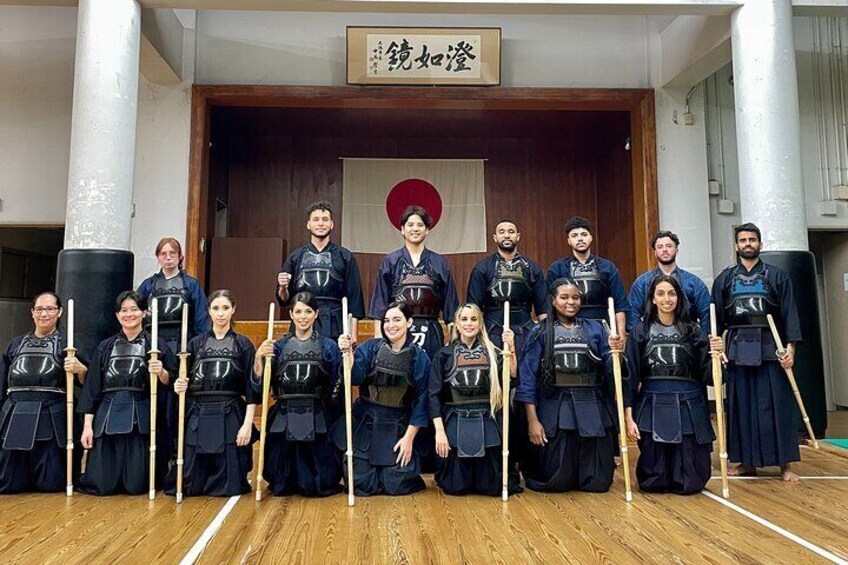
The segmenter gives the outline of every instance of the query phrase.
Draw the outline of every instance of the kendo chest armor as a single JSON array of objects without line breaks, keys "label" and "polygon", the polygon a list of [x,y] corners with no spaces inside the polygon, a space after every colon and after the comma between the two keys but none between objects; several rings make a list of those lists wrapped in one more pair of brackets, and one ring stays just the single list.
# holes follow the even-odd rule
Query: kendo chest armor
[{"label": "kendo chest armor", "polygon": [[442,388],[444,404],[489,403],[491,381],[490,368],[490,359],[484,346],[478,342],[471,349],[459,342],[454,348],[445,383],[447,387]]},{"label": "kendo chest armor", "polygon": [[393,291],[393,300],[403,302],[411,308],[413,317],[436,318],[442,308],[442,298],[437,294],[435,281],[424,266],[414,267],[404,262],[400,278]]},{"label": "kendo chest armor", "polygon": [[103,381],[103,392],[126,391],[144,392],[149,388],[149,373],[147,369],[147,341],[140,336],[131,342],[122,337],[118,337],[114,343],[108,359],[108,366]]},{"label": "kendo chest armor", "polygon": [[528,280],[530,269],[526,261],[519,257],[509,261],[498,259],[495,268],[495,276],[488,289],[485,305],[487,309],[501,308],[504,302],[509,301],[511,309],[523,310],[532,307],[534,297],[533,290]]},{"label": "kendo chest armor", "polygon": [[294,286],[295,292],[309,292],[318,298],[340,300],[345,293],[343,273],[339,272],[334,266],[331,253],[327,251],[316,253],[306,250],[301,257]]},{"label": "kendo chest armor", "polygon": [[745,275],[737,268],[730,284],[730,294],[725,311],[728,327],[768,327],[767,315],[772,314],[776,321],[780,322],[780,310],[776,294],[768,282],[766,269],[751,275]]},{"label": "kendo chest armor", "polygon": [[55,332],[43,338],[39,338],[32,334],[28,334],[22,339],[8,373],[8,392],[25,391],[46,391],[63,392],[65,388],[65,374],[63,365],[60,338],[58,333]]},{"label": "kendo chest armor", "polygon": [[214,335],[208,335],[203,347],[198,353],[192,372],[188,390],[189,395],[223,395],[240,396],[244,387],[244,368],[239,365],[236,338],[234,334],[228,334],[222,339],[216,339]]},{"label": "kendo chest armor", "polygon": [[665,326],[654,322],[649,329],[649,338],[644,351],[642,361],[643,373],[648,380],[658,379],[687,380],[696,380],[692,373],[695,357],[691,344],[683,337],[675,326]]},{"label": "kendo chest armor", "polygon": [[413,349],[407,346],[398,352],[394,352],[388,343],[382,343],[378,349],[373,365],[372,371],[366,376],[361,391],[362,395],[377,404],[392,407],[405,407],[411,404],[415,392],[408,378],[412,370],[413,358]]},{"label": "kendo chest armor", "polygon": [[581,293],[581,305],[584,307],[607,307],[607,301],[610,295],[609,289],[602,276],[597,264],[596,258],[592,257],[588,262],[582,263],[576,260],[572,260],[570,266],[570,275],[577,285]]},{"label": "kendo chest armor", "polygon": [[582,326],[577,325],[567,328],[557,323],[554,332],[554,366],[547,379],[546,385],[552,387],[596,386],[602,383],[602,360],[595,355],[589,347],[587,334]]},{"label": "kendo chest armor", "polygon": [[278,366],[272,382],[273,391],[276,398],[303,398],[307,397],[318,398],[323,397],[327,392],[329,377],[324,367],[322,342],[317,333],[313,332],[310,338],[302,341],[293,336],[287,341],[281,354],[281,362]]},{"label": "kendo chest armor", "polygon": [[[187,291],[185,287],[183,278],[180,274],[170,279],[158,276],[156,277],[152,294],[149,298],[151,301],[155,299],[158,303],[158,319],[160,326],[170,327],[177,327],[181,324],[182,318],[182,311],[183,305],[187,303],[186,297]],[[146,318],[146,323],[149,327],[150,318]],[[152,303],[148,306],[152,309]]]}]

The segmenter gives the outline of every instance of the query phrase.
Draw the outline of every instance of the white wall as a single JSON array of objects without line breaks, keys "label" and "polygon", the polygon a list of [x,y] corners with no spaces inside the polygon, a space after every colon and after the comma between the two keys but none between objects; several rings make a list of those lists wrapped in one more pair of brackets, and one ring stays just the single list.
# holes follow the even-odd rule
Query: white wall
[{"label": "white wall", "polygon": [[63,224],[65,216],[73,83],[73,73],[76,27],[76,8],[40,8],[0,7],[0,199],[0,224]]},{"label": "white wall", "polygon": [[391,14],[263,12],[205,11],[197,14],[198,43],[197,82],[205,84],[223,84],[345,85],[346,25],[502,27],[502,86],[572,87],[649,87],[647,59],[646,16],[617,17],[559,16]]}]

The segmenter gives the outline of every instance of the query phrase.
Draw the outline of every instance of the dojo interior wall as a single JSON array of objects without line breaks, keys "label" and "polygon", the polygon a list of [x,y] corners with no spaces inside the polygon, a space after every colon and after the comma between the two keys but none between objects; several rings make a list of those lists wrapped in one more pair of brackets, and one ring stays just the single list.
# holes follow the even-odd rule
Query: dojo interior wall
[{"label": "dojo interior wall", "polygon": [[[284,238],[290,251],[306,242],[305,209],[313,200],[328,199],[336,208],[335,242],[341,233],[342,157],[413,158],[483,158],[485,162],[486,215],[489,228],[501,217],[513,217],[523,233],[519,249],[544,269],[567,252],[562,227],[569,215],[584,215],[596,223],[596,252],[615,261],[628,285],[636,275],[636,251],[633,247],[633,198],[630,153],[624,146],[629,133],[629,114],[625,112],[486,110],[339,109],[315,108],[214,108],[209,170],[210,197],[228,204],[227,236],[235,238]],[[496,247],[489,239],[487,252],[448,255],[462,301],[473,265]],[[366,303],[369,303],[381,255],[358,254]],[[275,282],[271,279],[260,290],[265,307]],[[245,269],[245,265],[233,257],[233,268]],[[396,246],[403,244],[399,233]]]}]

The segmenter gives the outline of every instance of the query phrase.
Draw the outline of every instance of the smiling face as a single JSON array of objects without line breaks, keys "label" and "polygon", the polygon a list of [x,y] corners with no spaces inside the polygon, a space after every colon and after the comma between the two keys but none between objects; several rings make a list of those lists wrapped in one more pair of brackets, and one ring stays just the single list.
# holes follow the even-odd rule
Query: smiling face
[{"label": "smiling face", "polygon": [[424,242],[429,231],[421,217],[416,214],[412,214],[401,227],[401,232],[405,241],[411,244],[419,244]]},{"label": "smiling face", "polygon": [[520,234],[516,226],[511,222],[501,222],[496,227],[493,239],[499,249],[507,253],[511,253],[516,248],[520,238]]},{"label": "smiling face", "polygon": [[312,328],[314,323],[317,318],[318,312],[303,302],[296,301],[290,312],[291,318],[297,329],[303,332],[307,332]]},{"label": "smiling face", "polygon": [[311,235],[318,238],[323,239],[329,236],[333,229],[334,225],[331,212],[328,210],[317,209],[317,210],[312,211],[307,222],[306,226]]},{"label": "smiling face", "polygon": [[145,315],[145,311],[141,309],[135,301],[128,298],[121,303],[121,307],[116,316],[121,326],[125,333],[133,333],[140,331],[142,321]]},{"label": "smiling face", "polygon": [[572,319],[576,316],[580,309],[581,303],[580,291],[577,287],[571,284],[564,284],[557,287],[555,296],[553,298],[553,306],[558,315],[563,318]]},{"label": "smiling face", "polygon": [[480,332],[482,326],[481,321],[474,309],[466,306],[461,309],[459,314],[457,327],[460,334],[463,337],[470,340],[476,339]]},{"label": "smiling face", "polygon": [[382,328],[383,335],[393,344],[406,342],[407,333],[412,324],[412,319],[407,319],[399,308],[392,308],[386,311],[383,321]]},{"label": "smiling face", "polygon": [[567,239],[568,243],[573,250],[579,253],[586,253],[590,248],[593,241],[593,238],[590,232],[585,228],[574,228],[568,234]]},{"label": "smiling face", "polygon": [[740,231],[736,237],[736,243],[735,247],[737,252],[742,258],[749,259],[754,259],[758,257],[762,248],[762,243],[756,233],[752,231]]},{"label": "smiling face", "polygon": [[212,301],[208,310],[214,326],[219,329],[229,328],[235,311],[235,307],[227,297],[223,296],[219,296]]},{"label": "smiling face", "polygon": [[666,314],[673,315],[677,307],[679,297],[676,290],[671,283],[663,281],[658,283],[654,290],[652,301],[656,306],[659,312]]},{"label": "smiling face", "polygon": [[62,309],[57,304],[55,297],[49,294],[44,294],[39,296],[31,310],[32,318],[39,334],[45,335],[53,332],[62,313]]}]

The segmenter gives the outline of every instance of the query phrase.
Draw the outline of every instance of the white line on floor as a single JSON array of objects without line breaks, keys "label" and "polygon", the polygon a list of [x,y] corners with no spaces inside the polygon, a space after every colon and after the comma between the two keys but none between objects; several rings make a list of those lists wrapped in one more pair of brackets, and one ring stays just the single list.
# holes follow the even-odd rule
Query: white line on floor
[{"label": "white line on floor", "polygon": [[[729,476],[728,480],[782,480],[781,476]],[[848,476],[800,476],[800,480],[848,480]],[[709,480],[720,480],[722,476],[711,476]]]},{"label": "white line on floor", "polygon": [[800,545],[826,559],[834,563],[841,565],[848,565],[848,561],[796,535],[743,508],[708,491],[704,490],[701,493],[709,498],[718,502],[750,519],[784,537]]},{"label": "white line on floor", "polygon": [[202,553],[205,548],[220,528],[227,516],[235,506],[241,495],[236,495],[231,497],[215,517],[182,560],[180,561],[180,565],[193,565]]}]

